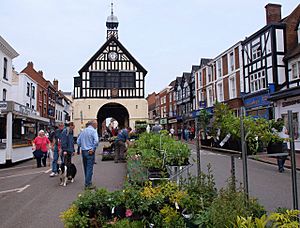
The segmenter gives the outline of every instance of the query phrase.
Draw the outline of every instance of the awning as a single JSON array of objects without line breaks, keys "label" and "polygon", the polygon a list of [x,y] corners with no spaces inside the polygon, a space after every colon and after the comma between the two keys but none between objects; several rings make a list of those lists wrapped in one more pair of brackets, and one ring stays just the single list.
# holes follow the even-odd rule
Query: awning
[{"label": "awning", "polygon": [[288,89],[287,89],[273,93],[269,98],[269,100],[274,101],[281,100],[279,99],[284,99],[297,96],[300,96],[300,87],[296,87]]}]

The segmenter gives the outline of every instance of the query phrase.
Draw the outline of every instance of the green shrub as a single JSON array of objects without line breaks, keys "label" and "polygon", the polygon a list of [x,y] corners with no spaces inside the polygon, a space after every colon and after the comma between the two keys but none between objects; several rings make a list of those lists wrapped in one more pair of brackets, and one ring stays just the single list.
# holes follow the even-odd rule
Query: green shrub
[{"label": "green shrub", "polygon": [[225,189],[221,189],[217,198],[213,202],[208,212],[209,216],[209,224],[216,228],[220,227],[231,227],[235,223],[237,216],[241,216],[246,217],[254,215],[256,217],[261,217],[266,212],[262,206],[254,199],[250,199],[246,204],[246,196],[242,190],[235,191],[230,187]]}]

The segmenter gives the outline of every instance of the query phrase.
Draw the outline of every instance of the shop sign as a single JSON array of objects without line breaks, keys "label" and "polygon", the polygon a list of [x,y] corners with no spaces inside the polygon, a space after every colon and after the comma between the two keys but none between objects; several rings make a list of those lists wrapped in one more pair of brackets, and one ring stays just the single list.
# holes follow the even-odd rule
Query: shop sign
[{"label": "shop sign", "polygon": [[168,121],[165,117],[164,119],[160,119],[160,123],[161,125],[169,123],[168,122]]},{"label": "shop sign", "polygon": [[269,95],[270,94],[264,94],[256,97],[248,98],[244,100],[244,106],[247,108],[252,108],[262,106],[267,106],[271,103],[268,101]]},{"label": "shop sign", "polygon": [[37,115],[37,112],[35,110],[31,109],[28,107],[21,105],[17,103],[14,103],[14,111],[15,111],[23,115],[29,116],[30,115]]},{"label": "shop sign", "polygon": [[282,107],[292,106],[293,105],[300,104],[300,98],[296,100],[282,102]]},{"label": "shop sign", "polygon": [[199,101],[199,107],[202,108],[206,108],[206,101]]},{"label": "shop sign", "polygon": [[5,101],[0,101],[0,111],[6,111],[7,109],[7,102]]},{"label": "shop sign", "polygon": [[168,120],[169,125],[170,124],[175,123],[177,123],[177,119],[172,119]]},{"label": "shop sign", "polygon": [[149,120],[148,123],[151,124],[155,124],[155,121],[153,120]]}]

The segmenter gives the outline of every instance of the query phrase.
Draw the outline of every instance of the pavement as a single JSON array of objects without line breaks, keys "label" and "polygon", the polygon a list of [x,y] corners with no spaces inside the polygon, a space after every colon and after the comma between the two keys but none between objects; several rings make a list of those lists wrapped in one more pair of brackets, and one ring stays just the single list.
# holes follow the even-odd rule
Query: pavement
[{"label": "pavement", "polygon": [[[35,160],[31,160],[21,163],[10,168],[0,169],[0,227],[7,228],[30,227],[34,228],[41,227],[47,227],[52,228],[63,227],[63,223],[61,222],[59,217],[60,213],[66,210],[70,205],[84,189],[84,178],[81,159],[81,156],[75,155],[72,159],[77,168],[77,174],[75,178],[75,182],[69,184],[65,187],[59,186],[59,177],[49,177],[51,170],[49,166],[42,168],[36,168]],[[100,154],[101,148],[97,148],[96,159],[97,164],[94,167],[93,183],[98,187],[107,189],[111,191],[122,188],[126,174],[126,164],[119,163],[117,164],[111,161],[102,162]]]},{"label": "pavement", "polygon": [[[277,165],[277,157],[268,155],[267,153],[262,153],[258,155],[254,155],[248,158],[252,159],[269,164],[278,166]],[[296,160],[296,169],[300,171],[300,153],[296,152],[295,156]],[[292,157],[288,156],[286,161],[285,164],[285,168],[291,169],[291,158]],[[188,141],[188,144],[195,145],[195,140],[191,140],[193,141]],[[184,142],[186,141],[181,141]]]},{"label": "pavement", "polygon": [[[252,197],[257,198],[260,203],[265,207],[267,211],[274,211],[276,208],[281,207],[292,209],[293,207],[293,202],[291,170],[286,168],[283,173],[279,173],[277,165],[269,164],[252,159],[248,159],[248,176],[249,196]],[[231,157],[227,155],[214,152],[207,150],[201,150],[200,156],[201,166],[201,170],[206,173],[207,171],[207,166],[210,164],[215,181],[217,189],[223,188],[228,185],[228,181],[231,177]],[[242,160],[239,158],[235,158],[235,174],[237,182],[237,186],[242,186],[243,180],[243,169]],[[298,199],[300,199],[300,172],[297,172]],[[196,161],[196,145],[189,144],[192,150],[192,156]],[[197,175],[197,166],[195,163],[191,169],[193,175]]]}]

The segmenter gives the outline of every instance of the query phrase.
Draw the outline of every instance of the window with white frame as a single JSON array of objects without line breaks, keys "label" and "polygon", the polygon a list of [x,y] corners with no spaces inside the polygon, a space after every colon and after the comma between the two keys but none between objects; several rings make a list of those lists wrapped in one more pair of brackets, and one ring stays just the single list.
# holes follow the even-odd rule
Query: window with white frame
[{"label": "window with white frame", "polygon": [[217,93],[218,101],[220,102],[224,101],[223,87],[223,83],[221,82],[217,84]]},{"label": "window with white frame", "polygon": [[172,92],[170,92],[169,95],[169,102],[172,102]]},{"label": "window with white frame", "polygon": [[32,99],[35,99],[35,86],[32,85],[31,87],[32,87],[31,91],[31,95]]},{"label": "window with white frame", "polygon": [[234,64],[235,66],[234,61],[234,55],[233,51],[229,53],[229,72],[235,71],[234,70],[235,67]]},{"label": "window with white frame", "polygon": [[207,88],[207,106],[210,107],[213,105],[213,92],[212,87],[208,87],[210,88]]},{"label": "window with white frame", "polygon": [[202,73],[200,72],[199,71],[198,76],[199,87],[202,87],[203,86]]},{"label": "window with white frame", "polygon": [[207,81],[207,83],[212,82],[212,77],[213,79],[212,74],[212,67],[208,66],[209,67],[206,67]]},{"label": "window with white frame", "polygon": [[300,61],[293,63],[291,67],[292,67],[291,71],[292,69],[291,76],[291,80],[299,79],[300,77]]},{"label": "window with white frame", "polygon": [[217,59],[217,76],[218,78],[222,77],[222,65],[221,67],[222,63],[220,58],[218,61]]},{"label": "window with white frame", "polygon": [[253,61],[260,58],[261,56],[261,49],[260,45],[256,45],[258,46],[253,47],[252,52],[252,61]]},{"label": "window with white frame", "polygon": [[236,83],[235,76],[231,76],[229,79],[229,95],[230,99],[236,98],[237,94],[236,93]]},{"label": "window with white frame", "polygon": [[259,91],[266,88],[266,80],[265,71],[263,70],[261,71],[260,71],[250,75],[250,91],[253,92]]}]

